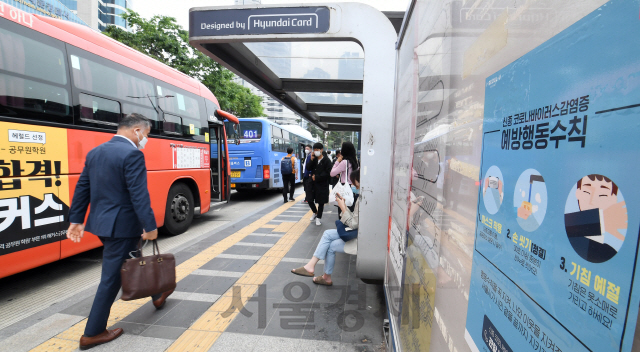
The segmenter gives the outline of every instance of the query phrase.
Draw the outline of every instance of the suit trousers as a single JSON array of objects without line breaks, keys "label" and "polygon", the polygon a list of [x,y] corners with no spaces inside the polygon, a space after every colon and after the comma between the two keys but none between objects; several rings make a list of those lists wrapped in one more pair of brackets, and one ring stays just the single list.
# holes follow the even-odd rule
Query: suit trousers
[{"label": "suit trousers", "polygon": [[[121,267],[125,260],[130,258],[129,253],[136,250],[140,237],[124,238],[98,237],[104,245],[103,254],[101,280],[97,290],[84,332],[84,336],[89,337],[95,336],[105,331],[107,324],[111,308],[121,287]],[[153,300],[160,298],[161,294],[152,296]]]}]

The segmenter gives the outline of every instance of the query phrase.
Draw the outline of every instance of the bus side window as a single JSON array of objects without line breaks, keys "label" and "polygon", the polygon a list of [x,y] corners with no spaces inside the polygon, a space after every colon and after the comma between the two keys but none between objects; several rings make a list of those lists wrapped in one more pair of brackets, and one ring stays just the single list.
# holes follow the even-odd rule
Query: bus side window
[{"label": "bus side window", "polygon": [[70,99],[68,73],[64,44],[57,40],[2,19],[2,26],[0,30],[0,70],[4,71],[0,76],[0,113],[5,116],[61,122],[70,122],[72,114]]},{"label": "bus side window", "polygon": [[121,115],[121,109],[120,102],[81,93],[79,94],[80,110],[80,119],[85,122],[108,125],[111,126],[117,126]]}]

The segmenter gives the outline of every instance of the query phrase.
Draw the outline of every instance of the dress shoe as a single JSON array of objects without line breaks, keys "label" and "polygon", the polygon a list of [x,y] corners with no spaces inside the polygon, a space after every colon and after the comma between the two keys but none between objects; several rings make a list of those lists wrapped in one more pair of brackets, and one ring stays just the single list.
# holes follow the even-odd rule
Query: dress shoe
[{"label": "dress shoe", "polygon": [[102,344],[109,342],[117,338],[123,334],[123,328],[117,328],[112,330],[107,330],[95,336],[91,337],[87,337],[83,335],[80,339],[79,346],[80,350],[86,350],[96,346]]},{"label": "dress shoe", "polygon": [[175,290],[171,290],[163,293],[160,298],[157,299],[152,302],[156,309],[162,309],[164,306],[166,302],[166,300],[174,291]]}]

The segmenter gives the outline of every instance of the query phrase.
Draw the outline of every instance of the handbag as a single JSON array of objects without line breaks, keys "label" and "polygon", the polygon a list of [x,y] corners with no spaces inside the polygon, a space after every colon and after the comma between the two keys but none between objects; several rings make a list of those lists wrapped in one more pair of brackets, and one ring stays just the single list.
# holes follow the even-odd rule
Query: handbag
[{"label": "handbag", "polygon": [[336,228],[338,232],[339,237],[345,242],[347,242],[356,238],[358,234],[358,230],[347,230],[346,226],[339,220],[336,220],[335,225],[336,223]]},{"label": "handbag", "polygon": [[125,260],[121,269],[121,277],[123,294],[120,298],[124,301],[128,301],[151,296],[175,289],[176,285],[176,281],[175,258],[173,254],[160,254],[159,248],[156,240],[153,240],[153,255],[142,257],[142,240],[141,238],[134,258]]},{"label": "handbag", "polygon": [[[347,207],[353,206],[354,202],[354,197],[353,192],[351,188],[348,183],[344,184],[341,183],[342,174],[341,173],[339,181],[336,185],[331,188],[329,199],[329,204],[337,204],[336,199],[336,193],[340,194],[344,200]],[[347,160],[347,167],[345,171],[347,178],[348,176],[348,170],[349,166]]]}]

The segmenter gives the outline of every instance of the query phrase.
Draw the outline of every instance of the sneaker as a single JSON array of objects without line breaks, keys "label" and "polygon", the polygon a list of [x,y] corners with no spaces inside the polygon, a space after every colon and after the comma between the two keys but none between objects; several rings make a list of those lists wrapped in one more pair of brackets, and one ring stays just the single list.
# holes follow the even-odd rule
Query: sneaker
[{"label": "sneaker", "polygon": [[319,226],[321,225],[321,220],[318,218],[316,218],[315,221],[316,225]]},{"label": "sneaker", "polygon": [[317,216],[318,215],[314,213],[311,217],[310,220],[311,221],[312,221],[316,220]]},{"label": "sneaker", "polygon": [[289,201],[294,202],[295,200],[296,199],[290,198]]}]

